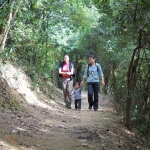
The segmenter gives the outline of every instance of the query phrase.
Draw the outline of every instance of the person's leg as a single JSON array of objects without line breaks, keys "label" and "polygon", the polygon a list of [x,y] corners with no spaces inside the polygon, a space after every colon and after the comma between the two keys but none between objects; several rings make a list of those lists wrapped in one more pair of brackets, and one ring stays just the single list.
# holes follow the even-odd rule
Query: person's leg
[{"label": "person's leg", "polygon": [[77,109],[77,102],[79,101],[75,100],[75,109]]},{"label": "person's leg", "polygon": [[72,94],[73,84],[73,80],[71,80],[69,79],[67,83],[67,105],[70,109],[71,108],[72,98]]},{"label": "person's leg", "polygon": [[94,110],[96,111],[98,108],[98,97],[99,87],[99,85],[100,87],[99,82],[95,82],[93,85],[94,89]]},{"label": "person's leg", "polygon": [[63,78],[62,79],[62,86],[64,97],[64,101],[66,104],[67,100],[67,80]]},{"label": "person's leg", "polygon": [[88,97],[89,109],[92,109],[93,103],[93,87],[92,83],[88,83]]},{"label": "person's leg", "polygon": [[81,107],[81,99],[79,99],[78,102],[78,108],[80,111]]}]

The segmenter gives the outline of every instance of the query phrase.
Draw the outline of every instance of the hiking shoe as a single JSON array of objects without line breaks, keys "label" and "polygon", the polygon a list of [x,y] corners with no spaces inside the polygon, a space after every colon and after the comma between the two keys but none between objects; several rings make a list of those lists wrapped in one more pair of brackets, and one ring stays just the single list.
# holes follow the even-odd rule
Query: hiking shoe
[{"label": "hiking shoe", "polygon": [[98,109],[94,109],[94,111],[98,111]]},{"label": "hiking shoe", "polygon": [[71,106],[64,105],[69,109],[71,109]]},{"label": "hiking shoe", "polygon": [[93,108],[91,107],[87,108],[90,110]]}]

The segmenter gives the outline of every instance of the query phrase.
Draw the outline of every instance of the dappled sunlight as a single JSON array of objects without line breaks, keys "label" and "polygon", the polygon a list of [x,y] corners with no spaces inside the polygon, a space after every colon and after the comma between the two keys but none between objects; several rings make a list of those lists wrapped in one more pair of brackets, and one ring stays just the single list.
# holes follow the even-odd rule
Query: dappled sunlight
[{"label": "dappled sunlight", "polygon": [[[22,147],[20,147],[18,148],[13,146],[1,140],[0,141],[0,150],[2,146],[4,150],[28,150]],[[30,150],[32,149],[27,149]]]},{"label": "dappled sunlight", "polygon": [[30,104],[39,106],[45,108],[50,108],[51,110],[51,107],[45,104],[38,100],[37,96],[35,94],[31,89],[31,86],[29,82],[30,80],[25,74],[21,68],[15,68],[13,65],[9,64],[5,64],[1,70],[2,70],[2,76],[7,82],[10,87],[11,88],[15,90],[20,94],[25,97],[26,101]]},{"label": "dappled sunlight", "polygon": [[21,136],[15,133],[12,134],[8,134],[4,136],[6,137],[3,137],[3,141],[1,138],[0,141],[0,150],[38,150],[32,146],[33,147],[28,147],[27,144],[21,142],[20,144],[20,139],[24,139],[21,137],[19,137]]},{"label": "dappled sunlight", "polygon": [[5,143],[5,142],[0,140],[0,148],[1,146],[6,147],[7,150],[8,148],[12,150],[18,150],[18,149],[11,146],[7,143]]},{"label": "dappled sunlight", "polygon": [[103,119],[108,120],[110,120],[110,118],[107,118],[103,117]]},{"label": "dappled sunlight", "polygon": [[16,127],[17,130],[22,131],[28,131],[28,130],[18,127]]},{"label": "dappled sunlight", "polygon": [[132,132],[126,129],[123,129],[126,133],[130,135],[134,136],[136,135]]}]

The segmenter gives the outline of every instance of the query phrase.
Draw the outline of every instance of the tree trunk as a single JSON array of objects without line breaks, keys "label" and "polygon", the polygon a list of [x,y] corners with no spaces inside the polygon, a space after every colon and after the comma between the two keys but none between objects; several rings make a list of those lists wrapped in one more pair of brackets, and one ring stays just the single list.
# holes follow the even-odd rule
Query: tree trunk
[{"label": "tree trunk", "polygon": [[58,87],[58,74],[57,76],[58,72],[57,70],[53,70],[52,72],[53,76],[53,83],[55,87]]},{"label": "tree trunk", "polygon": [[76,80],[77,82],[81,82],[82,78],[82,64],[78,64],[78,66],[76,68]]},{"label": "tree trunk", "polygon": [[104,70],[104,71],[105,85],[103,89],[103,92],[106,96],[108,92],[109,81],[110,75],[111,70],[110,72],[111,64],[111,62],[108,62],[107,65],[108,66],[107,69]]},{"label": "tree trunk", "polygon": [[[138,61],[138,60],[140,56],[141,43],[142,37],[142,30],[140,29],[139,28],[138,44],[138,46],[134,49],[130,64],[128,69],[127,76],[127,89],[128,93],[126,101],[126,126],[129,127],[130,127],[131,121],[131,111],[132,95],[134,91],[133,84],[136,85],[135,81],[136,82],[135,80],[134,82],[134,76],[135,74]],[[135,57],[136,56],[137,58],[136,61],[135,59],[134,61]],[[137,57],[136,55],[136,53],[137,55]]]},{"label": "tree trunk", "polygon": [[22,0],[20,0],[20,1],[15,12],[13,12],[14,6],[16,2],[17,1],[12,1],[10,8],[10,12],[9,12],[7,21],[7,25],[5,29],[4,28],[0,29],[1,30],[0,37],[0,51],[2,52],[4,50],[7,38],[10,28],[12,20],[13,20],[16,15],[21,4]]}]

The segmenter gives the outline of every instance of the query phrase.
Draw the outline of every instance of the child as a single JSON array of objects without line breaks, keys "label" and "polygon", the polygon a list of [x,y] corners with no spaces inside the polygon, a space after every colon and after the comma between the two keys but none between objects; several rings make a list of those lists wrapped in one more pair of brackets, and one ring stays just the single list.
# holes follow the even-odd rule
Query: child
[{"label": "child", "polygon": [[75,84],[75,88],[73,92],[73,94],[75,97],[75,108],[77,111],[77,108],[80,112],[81,108],[81,98],[82,100],[81,91],[81,87],[79,82],[76,82]]}]

